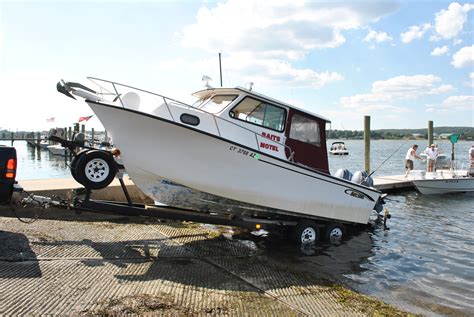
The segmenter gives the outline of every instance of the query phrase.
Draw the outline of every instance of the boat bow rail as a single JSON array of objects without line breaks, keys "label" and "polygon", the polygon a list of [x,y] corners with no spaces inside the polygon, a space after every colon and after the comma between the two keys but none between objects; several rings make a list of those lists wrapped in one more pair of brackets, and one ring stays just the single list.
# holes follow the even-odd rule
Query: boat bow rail
[{"label": "boat bow rail", "polygon": [[[289,161],[294,163],[294,159],[295,152],[287,145],[255,131],[247,128],[237,123],[178,100],[156,93],[111,81],[92,77],[87,78],[100,88],[96,91],[78,83],[61,81],[57,85],[57,90],[69,97],[75,99],[74,95],[83,98],[87,101],[102,103],[134,111],[161,118],[211,134],[218,136],[223,139],[230,140],[261,152],[267,153]],[[259,145],[263,142],[284,149],[279,155],[265,150]]]}]

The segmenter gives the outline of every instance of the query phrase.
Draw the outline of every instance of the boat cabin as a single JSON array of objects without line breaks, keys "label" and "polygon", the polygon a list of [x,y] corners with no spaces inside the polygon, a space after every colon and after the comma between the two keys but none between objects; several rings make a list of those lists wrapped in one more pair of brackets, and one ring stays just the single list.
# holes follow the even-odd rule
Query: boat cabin
[{"label": "boat cabin", "polygon": [[[329,174],[325,127],[329,120],[285,103],[241,87],[236,88],[215,88],[198,91],[192,95],[199,99],[193,106],[206,112],[214,114],[217,118],[221,118],[230,124],[223,125],[220,121],[219,124],[225,126],[229,131],[233,129],[232,123],[256,134],[253,138],[253,146],[257,137],[258,150],[276,157],[292,161],[318,170]],[[236,131],[230,139],[238,143],[251,146],[238,135],[243,133]]]}]

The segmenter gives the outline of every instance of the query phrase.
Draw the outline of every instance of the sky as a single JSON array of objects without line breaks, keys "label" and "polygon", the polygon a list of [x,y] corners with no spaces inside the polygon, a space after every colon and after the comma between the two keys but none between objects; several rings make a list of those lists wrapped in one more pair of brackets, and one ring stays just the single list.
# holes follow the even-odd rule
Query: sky
[{"label": "sky", "polygon": [[[0,0],[0,129],[35,131],[70,126],[80,117],[93,114],[87,104],[66,97],[56,91],[56,84],[60,79],[82,83],[94,88],[86,76],[102,78],[152,91],[187,102],[192,102],[191,93],[203,88],[202,75],[212,77],[211,86],[220,87],[218,53],[222,54],[223,87],[247,86],[251,81],[256,91],[331,119],[331,129],[363,130],[363,115],[371,115],[371,129],[394,128],[426,128],[430,119],[437,126],[474,126],[474,2],[430,1],[313,1],[288,0],[276,1],[229,0],[223,1],[17,1]],[[86,128],[102,129],[99,120],[94,117],[86,123]],[[45,122],[54,116],[54,122]]]}]

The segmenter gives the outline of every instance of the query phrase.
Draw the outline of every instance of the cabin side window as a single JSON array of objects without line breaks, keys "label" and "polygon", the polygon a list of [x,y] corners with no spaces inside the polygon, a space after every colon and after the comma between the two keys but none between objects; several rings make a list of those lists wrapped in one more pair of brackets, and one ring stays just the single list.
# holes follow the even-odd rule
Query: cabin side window
[{"label": "cabin side window", "polygon": [[247,122],[281,132],[284,130],[286,114],[286,110],[283,108],[269,104],[263,101],[248,97],[246,97],[235,107],[230,112],[230,117]]},{"label": "cabin side window", "polygon": [[200,109],[210,113],[217,113],[221,111],[227,107],[230,103],[236,99],[238,95],[214,95],[214,96],[207,100],[203,105],[199,106]]},{"label": "cabin side window", "polygon": [[318,122],[309,118],[296,114],[292,117],[289,138],[300,141],[314,145],[319,147],[321,145],[320,136],[319,126]]}]

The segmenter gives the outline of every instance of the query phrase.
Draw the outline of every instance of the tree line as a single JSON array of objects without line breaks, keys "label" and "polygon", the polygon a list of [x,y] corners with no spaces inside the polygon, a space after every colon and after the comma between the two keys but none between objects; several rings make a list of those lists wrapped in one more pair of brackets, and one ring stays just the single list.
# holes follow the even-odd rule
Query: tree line
[{"label": "tree line", "polygon": [[[408,139],[428,139],[428,134],[426,127],[425,129],[384,129],[374,130],[370,131],[371,139],[385,139],[389,140]],[[470,127],[434,127],[433,133],[438,136],[444,134],[460,134],[459,140],[474,140],[474,128]],[[326,130],[326,137],[329,139],[363,139],[363,131],[353,130],[339,130]]]}]

